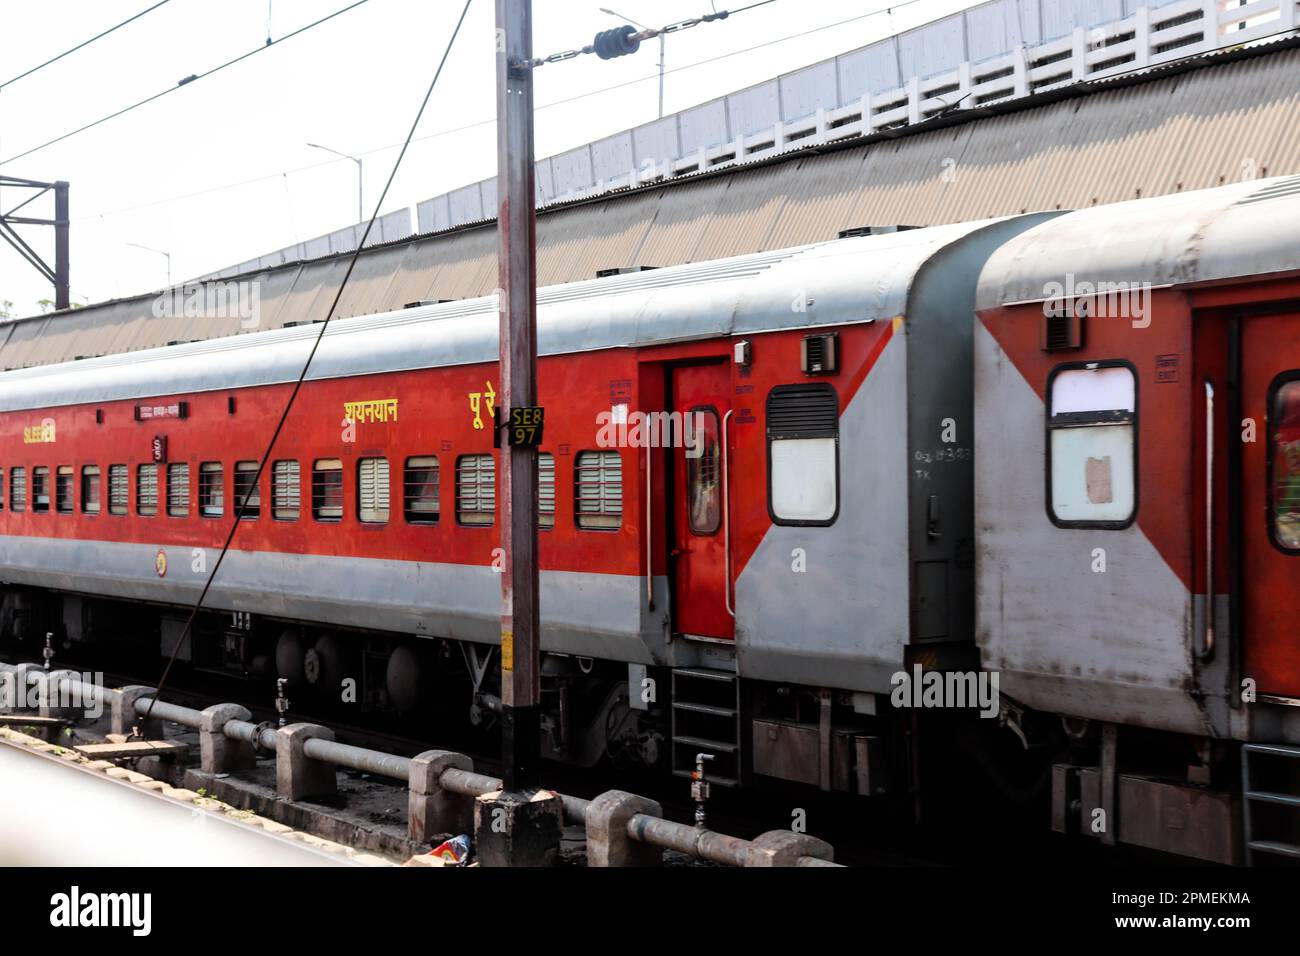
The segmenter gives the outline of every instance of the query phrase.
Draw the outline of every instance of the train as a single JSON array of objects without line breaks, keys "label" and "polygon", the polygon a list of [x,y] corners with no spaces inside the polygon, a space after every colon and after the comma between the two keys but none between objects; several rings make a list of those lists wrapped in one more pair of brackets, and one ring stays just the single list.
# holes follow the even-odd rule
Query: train
[{"label": "train", "polygon": [[[919,805],[941,745],[967,741],[1005,792],[1028,766],[1055,830],[1227,864],[1300,854],[1285,798],[1300,792],[1300,290],[1300,178],[1273,178],[1104,206],[926,227],[872,226],[835,240],[709,262],[630,270],[538,290],[538,403],[546,409],[538,494],[543,756],[587,768],[603,762],[689,777],[702,752],[719,787],[788,786]],[[255,681],[283,680],[294,694],[423,722],[431,709],[489,730],[499,714],[500,561],[496,484],[498,306],[492,296],[330,321],[272,448],[266,451],[321,330],[307,325],[0,373],[0,642],[31,654],[50,633],[62,656],[88,647],[175,657],[185,666]],[[194,627],[186,620],[209,585]]]}]

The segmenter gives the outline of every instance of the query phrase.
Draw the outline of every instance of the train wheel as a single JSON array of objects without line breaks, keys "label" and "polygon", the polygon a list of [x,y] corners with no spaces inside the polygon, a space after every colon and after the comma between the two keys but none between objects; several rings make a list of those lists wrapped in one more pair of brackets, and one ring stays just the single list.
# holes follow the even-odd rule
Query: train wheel
[{"label": "train wheel", "polygon": [[421,655],[415,648],[408,644],[397,647],[389,658],[386,670],[385,686],[390,705],[399,712],[410,712],[416,710],[422,702],[427,678]]},{"label": "train wheel", "polygon": [[301,632],[294,628],[288,628],[281,632],[276,644],[275,657],[276,670],[278,677],[285,679],[289,688],[301,687],[306,681],[304,662],[305,652],[305,641]]},{"label": "train wheel", "polygon": [[355,702],[362,678],[359,651],[343,638],[333,634],[325,634],[318,639],[315,645],[304,657],[304,667],[308,682],[315,686],[325,700],[333,702],[345,699],[347,689],[343,682],[353,680],[351,700]]}]

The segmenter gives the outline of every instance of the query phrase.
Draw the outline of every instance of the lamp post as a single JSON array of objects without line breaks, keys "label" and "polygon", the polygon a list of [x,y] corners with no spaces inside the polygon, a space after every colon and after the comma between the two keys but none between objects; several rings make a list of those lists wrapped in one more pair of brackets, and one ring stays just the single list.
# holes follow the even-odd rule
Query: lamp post
[{"label": "lamp post", "polygon": [[[666,34],[660,33],[658,37],[659,43],[659,62],[658,66],[659,76],[659,118],[664,117],[664,89],[665,67],[665,50]],[[623,19],[644,30],[652,29],[637,21],[602,6],[601,12],[619,19]]]},{"label": "lamp post", "polygon": [[363,165],[361,159],[315,143],[308,143],[307,146],[328,152],[356,163],[358,171],[358,207],[357,222],[365,221],[363,197]]},{"label": "lamp post", "polygon": [[171,273],[171,254],[168,252],[139,244],[127,241],[126,245],[161,255],[166,257],[167,265],[167,286],[170,288],[172,284]]}]

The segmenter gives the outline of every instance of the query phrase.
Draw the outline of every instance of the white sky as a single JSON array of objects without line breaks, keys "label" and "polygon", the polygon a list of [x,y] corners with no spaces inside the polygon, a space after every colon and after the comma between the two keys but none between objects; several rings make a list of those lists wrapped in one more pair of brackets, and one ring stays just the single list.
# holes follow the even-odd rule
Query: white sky
[{"label": "white sky", "polygon": [[[127,245],[136,243],[171,252],[172,280],[179,282],[351,224],[356,220],[356,166],[305,145],[312,141],[363,158],[368,217],[461,8],[461,0],[372,0],[346,14],[101,126],[13,162],[1,161],[264,44],[269,7],[274,38],[348,5],[351,0],[173,0],[156,11],[0,92],[0,175],[70,183],[72,301],[99,301],[161,288],[167,279],[165,257]],[[887,13],[888,0],[781,0],[668,37],[666,79],[668,114],[974,5],[977,0],[913,0]],[[391,211],[495,174],[493,1],[474,0],[457,45],[381,212]],[[588,55],[537,71],[537,106],[588,94],[577,101],[538,110],[537,156],[550,155],[656,118],[657,112],[657,40],[633,55],[607,62]],[[0,83],[150,6],[153,0],[0,0]],[[655,26],[708,12],[711,0],[535,0],[534,52],[544,55],[589,43],[596,32],[622,22],[599,12],[602,5]],[[6,244],[0,244],[0,300],[11,300],[15,315],[32,315],[53,289]],[[52,228],[20,227],[26,239],[52,263]],[[52,217],[52,200],[43,199],[22,212]],[[15,206],[25,195],[0,189],[0,209]],[[693,63],[762,44],[757,49],[691,68]],[[753,0],[717,1],[718,9],[736,9]],[[594,91],[636,79],[631,86],[603,93]],[[862,19],[817,31],[854,16]]]}]

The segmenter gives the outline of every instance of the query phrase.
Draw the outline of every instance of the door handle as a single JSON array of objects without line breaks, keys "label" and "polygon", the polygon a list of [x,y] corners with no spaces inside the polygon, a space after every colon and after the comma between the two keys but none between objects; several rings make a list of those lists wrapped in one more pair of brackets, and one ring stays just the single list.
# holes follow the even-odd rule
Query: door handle
[{"label": "door handle", "polygon": [[646,506],[645,510],[646,522],[645,526],[646,544],[646,589],[648,609],[652,612],[655,608],[653,578],[653,546],[654,540],[653,527],[653,497],[652,464],[654,449],[646,447]]},{"label": "door handle", "polygon": [[1215,551],[1214,546],[1214,475],[1215,437],[1213,416],[1215,391],[1212,381],[1207,378],[1204,384],[1205,391],[1206,445],[1205,477],[1206,485],[1205,513],[1206,521],[1206,590],[1204,642],[1200,656],[1202,660],[1210,658],[1214,651],[1216,638],[1214,620],[1215,613],[1214,572]]},{"label": "door handle", "polygon": [[725,576],[724,589],[725,606],[729,615],[734,619],[735,615],[732,598],[732,565],[729,500],[729,456],[728,423],[734,411],[729,409],[723,417],[721,433],[722,457],[722,502],[724,537]]}]

